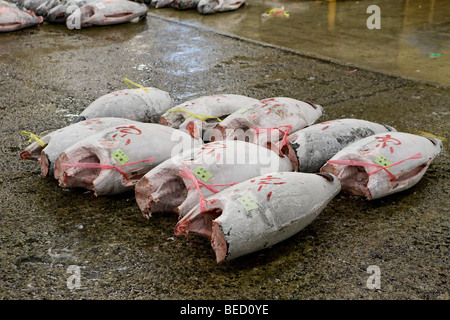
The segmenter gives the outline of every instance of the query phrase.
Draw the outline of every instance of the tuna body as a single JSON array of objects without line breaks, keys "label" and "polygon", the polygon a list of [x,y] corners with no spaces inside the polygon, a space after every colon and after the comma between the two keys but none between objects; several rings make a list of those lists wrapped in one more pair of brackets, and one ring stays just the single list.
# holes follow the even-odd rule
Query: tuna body
[{"label": "tuna body", "polygon": [[43,22],[43,18],[36,16],[33,12],[24,10],[18,7],[14,4],[9,3],[5,1],[0,1],[0,32],[8,32],[15,31],[26,28],[36,26]]},{"label": "tuna body", "polygon": [[397,131],[394,128],[384,125],[368,121],[356,119],[339,119],[313,125],[290,134],[287,139],[288,143],[283,151],[292,159],[294,166],[298,166],[298,171],[311,173],[315,172],[319,172],[320,168],[338,152],[352,143],[372,135],[387,132]]},{"label": "tuna body", "polygon": [[339,180],[331,174],[314,174],[291,172],[278,172],[256,177],[242,182],[207,198],[206,210],[202,213],[198,205],[194,208],[178,222],[175,228],[176,234],[193,232],[211,237],[211,243],[216,255],[217,262],[233,259],[274,245],[294,235],[311,223],[334,197],[340,190]]},{"label": "tuna body", "polygon": [[334,156],[321,168],[320,172],[328,172],[336,175],[341,182],[343,192],[355,195],[365,196],[369,200],[379,198],[408,189],[417,183],[422,178],[432,161],[441,151],[443,147],[441,140],[400,132],[387,132],[389,133],[376,134],[358,141],[344,148]]},{"label": "tuna body", "polygon": [[191,150],[181,155],[168,160],[150,171],[140,180],[135,189],[137,202],[145,218],[150,217],[152,212],[163,211],[171,211],[183,216],[196,205],[202,202],[204,198],[228,187],[252,177],[258,176],[265,173],[283,171],[292,171],[293,167],[289,159],[285,157],[281,157],[276,153],[268,149],[252,143],[230,140],[221,142],[211,142]]},{"label": "tuna body", "polygon": [[134,123],[130,125],[121,125],[104,130],[73,145],[60,154],[55,162],[54,175],[61,187],[79,187],[94,191],[96,195],[105,195],[121,193],[133,188],[140,178],[154,167],[173,156],[173,152],[179,148],[190,149],[198,144],[202,144],[201,140],[195,140],[182,131],[157,124],[141,123]]},{"label": "tuna body", "polygon": [[140,88],[134,89],[118,90],[102,96],[90,104],[79,116],[74,122],[80,121],[93,118],[106,117],[114,117],[123,118],[143,122],[158,122],[161,116],[172,104],[172,99],[167,92],[154,88]]}]

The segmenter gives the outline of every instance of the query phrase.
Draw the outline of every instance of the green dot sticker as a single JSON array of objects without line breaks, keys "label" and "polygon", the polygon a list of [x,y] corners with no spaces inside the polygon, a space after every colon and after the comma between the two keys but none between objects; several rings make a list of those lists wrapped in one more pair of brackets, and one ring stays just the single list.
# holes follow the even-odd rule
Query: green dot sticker
[{"label": "green dot sticker", "polygon": [[259,208],[256,202],[251,194],[248,193],[236,199],[242,205],[244,209],[248,212],[252,210],[257,209]]},{"label": "green dot sticker", "polygon": [[[385,167],[392,164],[393,163],[384,157],[379,155],[375,160],[375,164],[376,163],[384,167]],[[391,168],[385,168],[388,170]]]},{"label": "green dot sticker", "polygon": [[124,164],[128,162],[130,159],[122,150],[118,148],[111,154],[112,157],[117,160],[120,164]]},{"label": "green dot sticker", "polygon": [[201,166],[198,166],[192,173],[204,182],[206,182],[213,176],[208,170]]}]

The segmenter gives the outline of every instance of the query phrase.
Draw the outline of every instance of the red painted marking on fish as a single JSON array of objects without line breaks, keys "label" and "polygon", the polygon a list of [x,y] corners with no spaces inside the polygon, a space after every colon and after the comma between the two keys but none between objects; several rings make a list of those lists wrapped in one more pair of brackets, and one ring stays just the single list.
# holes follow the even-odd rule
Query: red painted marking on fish
[{"label": "red painted marking on fish", "polygon": [[129,145],[131,141],[132,140],[128,139],[127,140],[125,144],[125,146]]},{"label": "red painted marking on fish", "polygon": [[129,126],[116,127],[116,129],[121,129],[118,131],[125,134],[120,137],[124,137],[129,134],[140,135],[142,134],[142,131],[134,126],[135,125],[131,125]]},{"label": "red painted marking on fish", "polygon": [[325,126],[325,127],[320,130],[325,130],[329,128],[329,126]]},{"label": "red painted marking on fish", "polygon": [[205,150],[210,150],[206,153],[209,154],[210,154],[217,149],[223,149],[227,147],[226,145],[220,142],[213,142],[202,146],[200,151],[196,154],[200,154]]},{"label": "red painted marking on fish", "polygon": [[272,192],[269,192],[267,195],[267,201],[269,201],[271,196],[272,196]]},{"label": "red painted marking on fish", "polygon": [[[381,145],[381,149],[385,148],[388,144],[388,143],[392,143],[395,145],[401,145],[401,143],[398,139],[392,138],[392,136],[388,134],[384,137],[375,137],[375,139],[379,139],[378,142],[382,143],[382,146],[381,144],[377,144],[376,147],[379,147]],[[394,149],[391,145],[390,147],[390,152],[393,153],[394,153]]]},{"label": "red painted marking on fish", "polygon": [[93,124],[100,124],[103,122],[99,119],[89,119],[91,120],[86,120],[81,123],[81,125],[85,125],[85,126]]},{"label": "red painted marking on fish", "polygon": [[270,114],[272,110],[273,109],[269,109],[266,113],[266,114]]},{"label": "red painted marking on fish", "polygon": [[272,180],[281,179],[278,177],[274,177],[270,175],[271,176],[264,177],[266,178],[261,178],[258,183],[259,187],[258,187],[257,191],[260,191],[264,185],[281,185],[287,183],[282,181],[278,182],[272,182]]}]

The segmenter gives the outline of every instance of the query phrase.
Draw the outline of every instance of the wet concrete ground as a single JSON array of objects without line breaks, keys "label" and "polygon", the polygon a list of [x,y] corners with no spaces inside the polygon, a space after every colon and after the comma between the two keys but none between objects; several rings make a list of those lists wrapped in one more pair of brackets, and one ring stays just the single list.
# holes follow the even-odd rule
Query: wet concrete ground
[{"label": "wet concrete ground", "polygon": [[[72,31],[63,26],[43,25],[38,28],[0,35],[0,152],[0,207],[0,299],[367,299],[449,299],[448,269],[449,263],[449,156],[449,93],[448,89],[363,70],[348,74],[349,67],[233,38],[152,16],[137,24]],[[142,85],[152,86],[168,91],[177,102],[208,94],[233,93],[262,98],[281,96],[309,100],[322,105],[326,112],[321,120],[352,117],[389,124],[401,131],[438,137],[444,141],[444,152],[433,163],[419,184],[407,191],[371,202],[355,197],[338,195],[314,222],[295,236],[269,249],[218,265],[208,239],[194,235],[177,237],[172,233],[178,218],[171,214],[155,213],[151,220],[143,219],[132,193],[107,197],[95,197],[90,191],[61,189],[54,180],[42,178],[37,163],[19,160],[19,153],[29,143],[19,132],[26,130],[42,135],[70,123],[66,115],[80,113],[88,104],[103,94],[126,87],[122,80],[125,76]],[[367,286],[369,265],[379,266],[381,273],[381,290],[370,290]],[[68,269],[72,264],[81,268],[81,288],[72,290],[67,287]]]},{"label": "wet concrete ground", "polygon": [[[158,15],[162,15],[198,26],[205,26],[219,32],[228,33],[289,48],[302,54],[365,69],[439,85],[450,86],[450,22],[448,17],[450,10],[450,2],[446,0],[378,0],[344,1],[329,0],[325,1],[273,0],[250,0],[246,6],[234,12],[226,12],[219,15],[199,15],[195,10],[179,11],[167,8],[157,10]],[[372,24],[373,11],[366,12],[370,5],[377,5],[380,10],[380,29],[367,29],[367,19]],[[265,18],[261,15],[271,8],[284,7],[289,14],[289,18]]]}]

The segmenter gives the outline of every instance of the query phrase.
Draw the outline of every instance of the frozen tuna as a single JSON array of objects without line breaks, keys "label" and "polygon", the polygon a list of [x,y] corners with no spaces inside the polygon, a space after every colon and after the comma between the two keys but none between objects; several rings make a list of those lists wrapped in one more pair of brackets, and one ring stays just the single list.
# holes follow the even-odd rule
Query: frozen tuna
[{"label": "frozen tuna", "polygon": [[177,10],[196,9],[200,0],[173,0],[172,4],[171,2],[171,7],[176,8]]},{"label": "frozen tuna", "polygon": [[156,8],[157,9],[159,8],[170,7],[172,3],[175,0],[151,0],[150,4],[151,6]]},{"label": "frozen tuna", "polygon": [[46,22],[47,20],[47,16],[50,11],[55,7],[62,4],[63,3],[59,0],[47,0],[38,6],[35,11],[34,11],[36,15],[41,16],[43,17]]},{"label": "frozen tuna", "polygon": [[58,24],[65,24],[68,18],[74,11],[83,6],[92,3],[99,1],[97,0],[67,0],[69,1],[64,1],[54,6],[49,10],[45,16],[45,20],[51,23]]},{"label": "frozen tuna", "polygon": [[9,32],[36,26],[43,22],[43,17],[37,16],[31,11],[26,11],[18,7],[14,4],[9,3],[5,1],[0,1],[0,32]]},{"label": "frozen tuna", "polygon": [[104,130],[73,145],[60,154],[55,162],[54,175],[61,187],[79,187],[94,191],[96,195],[105,195],[121,193],[133,188],[140,178],[152,168],[172,157],[178,148],[190,149],[194,146],[203,142],[192,139],[188,134],[178,130],[157,124],[141,123],[135,123],[131,125],[123,125]]},{"label": "frozen tuna", "polygon": [[414,185],[422,178],[433,159],[440,153],[443,147],[441,140],[400,132],[390,132],[386,133],[373,135],[358,141],[344,148],[333,157],[321,168],[320,172],[328,172],[336,175],[341,182],[343,192],[355,195],[364,196],[369,200],[379,198],[408,189]]},{"label": "frozen tuna", "polygon": [[278,172],[256,177],[230,187],[207,198],[203,213],[198,205],[194,208],[178,222],[175,228],[175,233],[179,234],[191,232],[211,237],[211,245],[215,252],[217,262],[233,259],[274,245],[294,235],[311,223],[340,191],[340,184],[338,179],[331,174],[323,173],[318,174],[290,172]]},{"label": "frozen tuna", "polygon": [[172,99],[167,92],[154,88],[149,87],[142,88],[119,90],[102,96],[89,105],[79,116],[74,122],[82,121],[88,119],[102,117],[111,117],[126,118],[132,120],[143,122],[158,122],[161,116],[166,110],[172,106]]},{"label": "frozen tuna", "polygon": [[200,0],[197,7],[197,11],[202,14],[211,14],[219,12],[229,11],[236,10],[242,6],[246,3],[246,0]]},{"label": "frozen tuna", "polygon": [[18,5],[23,8],[30,11],[35,12],[38,7],[43,3],[47,1],[48,0],[25,0],[21,1],[18,1]]},{"label": "frozen tuna", "polygon": [[99,0],[95,2],[87,4],[76,10],[68,17],[66,23],[69,29],[76,29],[97,26],[101,26],[119,24],[144,19],[147,15],[148,8],[145,4],[124,0]]},{"label": "frozen tuna", "polygon": [[207,143],[184,154],[173,158],[152,169],[140,180],[135,189],[136,200],[145,217],[150,217],[152,212],[165,211],[175,212],[183,216],[196,205],[200,203],[200,208],[203,209],[205,198],[230,186],[250,178],[270,172],[289,171],[293,170],[290,160],[285,157],[280,157],[277,153],[258,145],[242,141],[229,140],[229,141]]},{"label": "frozen tuna", "polygon": [[389,126],[363,120],[355,119],[340,119],[338,120],[333,120],[313,125],[290,134],[287,138],[287,142],[281,151],[288,156],[292,161],[296,171],[305,172],[319,172],[320,168],[338,152],[350,144],[367,137],[378,133],[397,131]]},{"label": "frozen tuna", "polygon": [[79,141],[106,129],[123,125],[131,125],[138,122],[135,122],[127,119],[117,118],[96,118],[70,125],[52,132],[39,139],[27,147],[20,155],[22,159],[37,160],[39,162],[42,174],[44,177],[53,176],[54,163],[57,157],[66,149]]},{"label": "frozen tuna", "polygon": [[[203,136],[203,133],[211,129],[225,117],[238,110],[249,107],[258,102],[259,100],[244,96],[233,94],[216,94],[218,95],[204,96],[185,102],[174,107],[164,113],[160,119],[160,123],[189,132],[192,136],[197,137]],[[208,142],[208,137],[203,138]]]},{"label": "frozen tuna", "polygon": [[211,133],[215,141],[222,137],[226,139],[247,140],[264,145],[269,142],[276,143],[281,139],[286,137],[289,133],[294,132],[312,124],[322,116],[322,107],[309,102],[305,102],[290,98],[282,97],[275,97],[261,100],[256,104],[248,108],[241,109],[230,115],[214,128],[220,132]]}]

